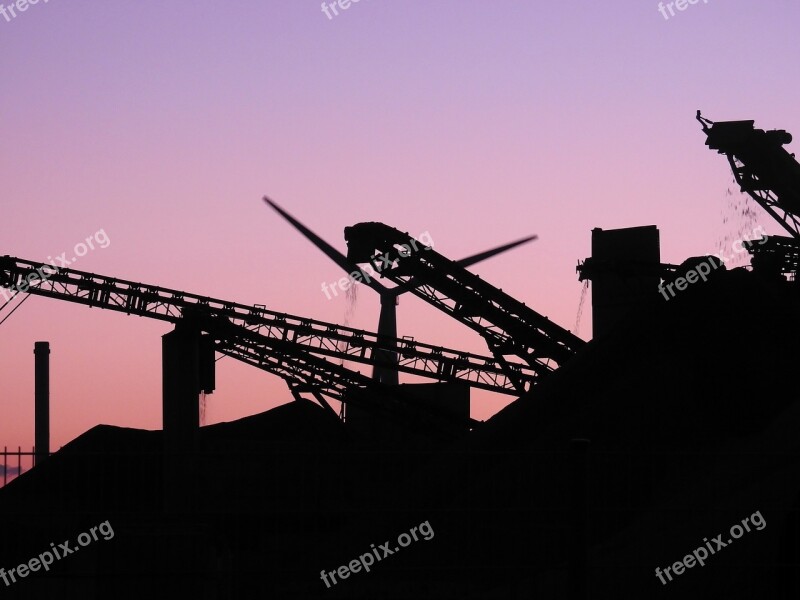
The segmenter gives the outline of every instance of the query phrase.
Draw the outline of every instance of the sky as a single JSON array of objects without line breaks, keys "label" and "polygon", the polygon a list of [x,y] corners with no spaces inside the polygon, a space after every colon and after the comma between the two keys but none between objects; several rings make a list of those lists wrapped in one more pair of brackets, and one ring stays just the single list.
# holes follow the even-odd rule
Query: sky
[{"label": "sky", "polygon": [[[582,288],[574,267],[590,254],[591,229],[658,225],[664,263],[715,252],[757,224],[775,235],[782,229],[756,206],[755,219],[741,215],[744,200],[735,187],[725,159],[706,148],[695,111],[713,120],[753,119],[758,127],[800,133],[799,4],[793,0],[703,0],[671,15],[652,0],[604,2],[478,2],[447,0],[364,0],[327,14],[316,0],[170,1],[104,2],[43,0],[14,15],[0,16],[0,64],[2,217],[0,221],[0,253],[39,262],[66,253],[75,269],[182,290],[371,330],[377,329],[379,302],[373,291],[361,287],[354,307],[342,295],[328,300],[320,285],[341,278],[338,268],[262,203],[265,194],[344,252],[343,227],[378,220],[413,234],[429,232],[436,250],[454,260],[533,233],[538,240],[471,268],[479,275],[574,332]],[[161,337],[170,331],[169,324],[33,296],[0,327],[0,446],[33,446],[33,346],[36,341],[51,342],[51,448],[60,447],[97,424],[150,429],[161,428]],[[217,390],[206,399],[205,424],[258,413],[292,400],[284,381],[226,357],[217,363]],[[404,295],[397,310],[400,336],[488,355],[481,337],[416,298]],[[477,391],[473,396],[472,417],[485,420],[511,398]],[[587,296],[577,335],[591,338],[591,308]],[[89,238],[96,247],[77,258],[75,249]]]}]

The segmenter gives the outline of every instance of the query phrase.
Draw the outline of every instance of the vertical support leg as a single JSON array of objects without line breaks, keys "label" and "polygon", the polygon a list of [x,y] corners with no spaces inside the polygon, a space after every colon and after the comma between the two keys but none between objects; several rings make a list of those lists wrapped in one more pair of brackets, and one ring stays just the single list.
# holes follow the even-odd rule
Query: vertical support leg
[{"label": "vertical support leg", "polygon": [[169,513],[184,514],[191,511],[193,501],[192,468],[199,422],[200,364],[200,333],[195,329],[178,325],[175,330],[162,337],[162,391],[164,458],[163,474],[164,478],[164,508]]}]

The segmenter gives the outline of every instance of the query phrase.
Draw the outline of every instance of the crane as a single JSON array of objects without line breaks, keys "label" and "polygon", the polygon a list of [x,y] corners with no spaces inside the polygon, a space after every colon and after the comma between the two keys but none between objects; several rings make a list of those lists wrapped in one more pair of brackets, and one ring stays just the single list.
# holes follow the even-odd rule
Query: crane
[{"label": "crane", "polygon": [[515,363],[508,360],[509,355],[521,358],[541,377],[548,374],[571,358],[585,344],[583,340],[482,279],[429,247],[421,251],[409,251],[418,246],[418,242],[408,234],[379,222],[366,222],[345,228],[345,238],[348,244],[348,259],[352,262],[370,264],[382,275],[479,333],[485,340],[492,354],[506,369],[510,377],[514,377],[512,370]]}]

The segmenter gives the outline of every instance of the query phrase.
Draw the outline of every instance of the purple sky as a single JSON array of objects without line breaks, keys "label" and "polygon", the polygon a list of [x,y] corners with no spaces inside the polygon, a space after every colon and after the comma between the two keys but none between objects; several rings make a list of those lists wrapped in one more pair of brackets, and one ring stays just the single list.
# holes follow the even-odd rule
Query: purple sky
[{"label": "purple sky", "polygon": [[[0,16],[3,206],[0,253],[38,261],[60,254],[102,229],[112,243],[77,260],[73,268],[175,288],[341,323],[348,309],[345,298],[326,299],[319,285],[340,278],[337,268],[261,203],[265,193],[344,251],[343,227],[375,219],[414,234],[429,230],[438,251],[454,259],[533,233],[539,240],[473,268],[477,273],[569,329],[574,327],[581,289],[574,267],[590,253],[590,229],[656,224],[661,230],[662,260],[672,262],[717,251],[721,240],[751,226],[729,206],[739,200],[725,159],[708,150],[694,114],[700,108],[712,120],[754,119],[758,127],[800,133],[798,65],[800,5],[794,0],[703,0],[665,20],[652,0],[571,3],[362,0],[330,20],[315,0],[210,2],[101,2],[42,0],[8,21]],[[0,327],[0,446],[33,444],[33,343],[42,339],[52,343],[52,445],[56,448],[98,423],[153,429],[161,427],[160,337],[170,329],[162,323],[34,297]],[[260,412],[290,399],[283,381],[225,358],[218,363],[217,392],[208,399],[208,423]],[[400,335],[486,354],[479,336],[414,298],[403,297],[398,313]],[[370,290],[361,289],[351,325],[376,329],[379,303]],[[504,397],[475,393],[473,415],[485,419],[509,401]],[[586,340],[591,330],[589,298],[579,333]],[[781,230],[760,210],[758,223],[770,234]]]}]

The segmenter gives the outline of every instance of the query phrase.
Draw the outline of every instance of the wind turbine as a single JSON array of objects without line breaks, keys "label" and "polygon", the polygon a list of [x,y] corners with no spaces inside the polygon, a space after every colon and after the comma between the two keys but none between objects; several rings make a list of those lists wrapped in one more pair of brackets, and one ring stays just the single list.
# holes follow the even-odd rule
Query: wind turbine
[{"label": "wind turbine", "polygon": [[[408,290],[400,287],[388,288],[371,276],[361,282],[379,294],[381,307],[377,334],[389,343],[397,339],[397,330],[396,307],[399,302],[399,296]],[[350,261],[340,252],[284,210],[272,200],[265,196],[264,201],[276,211],[327,256],[348,273],[361,271],[360,267]],[[532,235],[498,247],[455,261],[460,266],[467,267],[492,257],[523,244],[535,240],[538,236]],[[393,385],[398,385],[398,371],[388,365],[397,364],[397,352],[384,351],[387,365],[376,364],[373,368],[372,378],[382,383]]]}]

